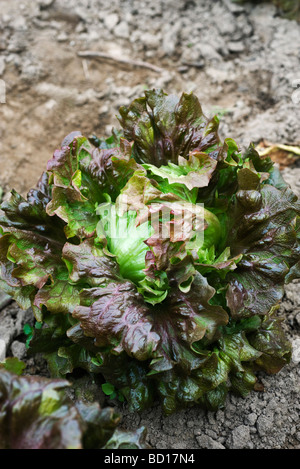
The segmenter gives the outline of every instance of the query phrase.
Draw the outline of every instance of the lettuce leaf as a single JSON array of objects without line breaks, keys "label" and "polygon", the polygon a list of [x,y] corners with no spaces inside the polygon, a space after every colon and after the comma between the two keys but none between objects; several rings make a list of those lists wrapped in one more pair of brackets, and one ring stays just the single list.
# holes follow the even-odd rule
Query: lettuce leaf
[{"label": "lettuce leaf", "polygon": [[133,143],[133,156],[138,163],[152,164],[158,167],[171,163],[178,164],[178,156],[186,158],[191,150],[196,149],[201,152],[213,149],[219,140],[217,132],[216,119],[209,120],[204,115],[200,104],[196,96],[192,93],[183,93],[180,99],[174,95],[168,95],[161,90],[150,90],[145,92],[145,97],[134,100],[129,107],[121,107],[119,111],[119,121],[123,129],[125,138]]},{"label": "lettuce leaf", "polygon": [[121,416],[115,412],[113,408],[108,407],[101,409],[98,403],[89,403],[78,400],[75,405],[67,395],[66,390],[71,385],[68,381],[60,379],[51,380],[47,378],[34,376],[20,376],[5,370],[1,370],[0,377],[0,449],[101,449],[105,447],[115,449],[126,447],[138,449],[146,448],[146,431],[143,427],[136,431],[128,432],[117,429]]}]

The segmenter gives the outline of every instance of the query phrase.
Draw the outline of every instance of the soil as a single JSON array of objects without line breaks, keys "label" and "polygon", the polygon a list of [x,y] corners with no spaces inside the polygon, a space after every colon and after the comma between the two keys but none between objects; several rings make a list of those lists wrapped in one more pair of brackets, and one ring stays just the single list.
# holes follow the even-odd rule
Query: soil
[{"label": "soil", "polygon": [[[300,33],[299,22],[283,19],[272,3],[239,4],[227,0],[127,0],[36,0],[0,0],[0,184],[7,198],[12,187],[24,195],[34,186],[54,151],[69,132],[79,130],[85,135],[109,136],[112,127],[118,127],[118,108],[143,94],[146,88],[162,88],[169,93],[195,92],[206,115],[220,114],[220,138],[233,137],[243,149],[251,142],[257,145],[263,140],[276,144],[299,145],[300,99],[299,49]],[[300,385],[300,306],[299,281],[287,286],[281,307],[286,332],[293,345],[292,362],[274,376],[259,375],[265,391],[251,393],[245,399],[229,396],[224,410],[209,412],[196,408],[180,412],[170,417],[163,417],[158,405],[140,415],[129,413],[125,404],[111,402],[123,412],[123,427],[132,429],[144,424],[148,429],[148,441],[153,448],[182,449],[300,449],[299,401]],[[21,311],[14,302],[7,305],[4,297],[0,314],[0,355],[15,356],[26,360],[29,373],[47,374],[43,360],[26,358],[25,338],[21,327],[33,317],[31,311]],[[295,154],[293,159],[284,158],[281,166],[284,178],[300,196],[300,166]],[[88,59],[79,56],[79,52],[88,50],[106,53],[113,59]],[[117,58],[146,62],[161,68],[161,72],[132,64],[121,64]]]}]

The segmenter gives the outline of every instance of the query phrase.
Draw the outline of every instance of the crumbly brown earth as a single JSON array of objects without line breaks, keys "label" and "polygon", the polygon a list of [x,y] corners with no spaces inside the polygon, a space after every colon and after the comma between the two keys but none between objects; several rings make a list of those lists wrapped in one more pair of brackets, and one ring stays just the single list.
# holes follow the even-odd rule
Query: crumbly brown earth
[{"label": "crumbly brown earth", "polygon": [[[211,1],[203,0],[128,0],[36,0],[0,0],[0,184],[7,196],[12,187],[24,194],[35,185],[47,162],[66,134],[79,129],[84,135],[108,136],[112,127],[118,127],[117,115],[119,107],[142,95],[146,88],[162,88],[169,93],[194,92],[199,98],[207,115],[218,113],[221,117],[220,137],[233,137],[243,148],[253,141],[256,145],[262,140],[273,143],[299,144],[300,98],[299,50],[300,24],[281,18],[274,6],[267,3],[238,5],[228,0]],[[165,418],[157,405],[140,415],[129,413],[125,405],[113,402],[123,411],[123,427],[133,428],[143,424],[148,427],[148,440],[153,448],[184,449],[204,448],[223,449],[300,449],[299,403],[300,381],[300,310],[299,283],[295,282],[288,287],[280,309],[285,319],[285,329],[293,345],[293,357],[290,365],[274,376],[259,376],[265,391],[252,393],[245,399],[230,396],[225,409],[214,413],[195,408]],[[31,311],[23,312],[13,303],[0,311],[0,354],[13,355],[26,359],[30,373],[46,374],[43,360],[27,359],[21,325],[30,321]],[[297,160],[284,157],[283,175],[300,196],[300,168]],[[95,60],[81,57],[77,54],[85,49],[108,54],[112,59]],[[150,68],[117,62],[119,57],[134,61],[143,61],[164,69],[159,73]]]}]

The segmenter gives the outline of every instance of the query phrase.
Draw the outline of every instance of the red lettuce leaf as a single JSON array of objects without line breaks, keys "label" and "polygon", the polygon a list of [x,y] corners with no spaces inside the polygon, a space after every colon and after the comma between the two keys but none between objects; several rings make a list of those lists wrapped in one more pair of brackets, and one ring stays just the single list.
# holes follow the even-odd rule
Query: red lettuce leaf
[{"label": "red lettuce leaf", "polygon": [[116,449],[124,447],[138,449],[146,448],[146,430],[142,428],[132,432],[117,430],[121,417],[113,408],[107,407],[102,410],[97,402],[91,403],[80,401],[74,403],[66,394],[66,388],[71,386],[68,381],[60,379],[55,380],[36,376],[18,376],[5,370],[1,370],[0,377],[0,449],[98,449],[109,448]]},{"label": "red lettuce leaf", "polygon": [[177,164],[179,155],[186,158],[191,150],[206,151],[219,143],[216,120],[209,121],[204,115],[200,104],[195,95],[183,93],[180,99],[173,95],[167,95],[161,90],[145,91],[145,97],[136,99],[128,108],[124,107],[119,109],[120,116],[119,120],[124,132],[125,138],[133,143],[133,155],[137,162],[151,164],[159,167],[170,162]]},{"label": "red lettuce leaf", "polygon": [[95,338],[95,345],[101,347],[110,347],[114,354],[119,354],[124,351],[130,356],[142,361],[149,359],[155,359],[152,369],[172,368],[176,363],[185,368],[190,366],[189,362],[191,345],[206,335],[209,339],[213,338],[219,326],[227,323],[228,319],[227,313],[219,306],[210,305],[209,301],[214,294],[214,290],[201,275],[197,274],[194,284],[194,288],[186,294],[176,290],[170,293],[165,301],[154,307],[146,306],[142,296],[138,294],[135,285],[128,281],[112,282],[105,287],[88,289],[83,290],[81,294],[81,305],[75,308],[73,316],[79,320],[86,336]]},{"label": "red lettuce leaf", "polygon": [[231,220],[232,226],[228,241],[234,254],[243,254],[243,259],[239,262],[236,270],[228,276],[229,284],[227,295],[227,303],[233,316],[245,316],[259,314],[264,315],[268,313],[271,308],[281,300],[289,271],[297,262],[299,258],[299,248],[295,221],[300,212],[300,205],[294,193],[288,188],[280,190],[268,184],[263,184],[260,188],[247,190],[243,189],[237,192],[236,199],[232,209],[232,216]]}]

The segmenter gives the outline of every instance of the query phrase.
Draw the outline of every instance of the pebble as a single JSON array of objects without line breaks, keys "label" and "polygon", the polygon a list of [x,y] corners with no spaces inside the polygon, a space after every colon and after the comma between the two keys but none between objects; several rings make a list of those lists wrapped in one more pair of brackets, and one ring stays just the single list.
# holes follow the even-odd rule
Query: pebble
[{"label": "pebble", "polygon": [[251,438],[249,426],[244,425],[240,425],[232,431],[232,449],[242,449],[249,448],[249,443],[251,442]]},{"label": "pebble", "polygon": [[245,420],[249,425],[254,426],[257,420],[257,414],[253,412],[252,412],[246,416]]},{"label": "pebble", "polygon": [[26,19],[22,16],[17,16],[19,17],[14,18],[10,25],[11,28],[16,31],[23,31],[21,32],[27,31],[28,28],[26,23]]},{"label": "pebble", "polygon": [[129,27],[127,23],[125,21],[121,21],[114,29],[114,34],[118,37],[124,39],[128,39],[130,35]]},{"label": "pebble", "polygon": [[152,49],[156,49],[160,47],[161,39],[161,35],[157,34],[152,34],[148,32],[144,33],[146,34],[141,35],[141,40],[146,47]]},{"label": "pebble", "polygon": [[274,427],[274,424],[273,419],[270,418],[263,415],[260,415],[257,420],[257,427],[258,433],[261,437],[264,436],[273,431]]},{"label": "pebble", "polygon": [[0,51],[2,51],[6,50],[7,45],[6,40],[4,37],[0,37]]},{"label": "pebble", "polygon": [[[229,12],[222,12],[223,17],[223,21],[218,22],[217,26],[220,32],[221,36],[225,36],[228,35],[229,37],[233,35],[236,31],[236,22],[234,16]],[[216,6],[216,10],[217,12],[217,8]]]},{"label": "pebble", "polygon": [[7,50],[8,52],[19,53],[24,52],[27,46],[22,35],[17,35],[16,33],[11,39],[8,46],[7,45]]},{"label": "pebble", "polygon": [[227,449],[222,444],[217,441],[216,441],[209,436],[204,434],[201,435],[196,437],[196,439],[201,449]]},{"label": "pebble", "polygon": [[300,338],[297,338],[292,341],[292,359],[293,363],[298,364],[300,363]]},{"label": "pebble", "polygon": [[170,25],[168,29],[169,30],[164,31],[163,34],[161,47],[163,51],[164,51],[166,55],[170,56],[175,52],[178,40],[178,37],[181,25],[180,20],[173,25]]},{"label": "pebble", "polygon": [[53,4],[55,0],[37,0],[37,2],[41,8],[48,8]]},{"label": "pebble", "polygon": [[245,46],[243,42],[237,41],[231,41],[227,43],[228,50],[233,53],[240,53],[244,51],[245,50]]},{"label": "pebble", "polygon": [[6,342],[2,339],[0,339],[0,362],[3,362],[5,360],[6,356]]},{"label": "pebble", "polygon": [[66,42],[68,39],[68,35],[64,32],[60,33],[57,37],[57,41],[60,42]]},{"label": "pebble", "polygon": [[296,314],[295,319],[296,322],[299,327],[300,325],[300,312]]},{"label": "pebble", "polygon": [[[105,16],[104,17],[104,23],[106,27],[110,30],[113,30],[119,22],[119,16],[115,13],[111,13],[113,14],[109,14]],[[102,14],[101,15],[102,17]]]},{"label": "pebble", "polygon": [[238,14],[244,11],[245,10],[245,6],[241,4],[239,4],[231,0],[223,0],[223,2],[230,11],[234,14]]},{"label": "pebble", "polygon": [[[5,343],[5,346],[8,347],[12,339],[14,332],[11,328],[10,330],[9,327],[4,325],[5,326],[0,326],[0,340]],[[12,324],[13,326],[13,321]]]},{"label": "pebble", "polygon": [[12,355],[20,360],[22,360],[26,355],[27,350],[26,349],[26,345],[22,342],[16,340],[12,342],[11,347]]},{"label": "pebble", "polygon": [[99,109],[98,113],[100,114],[98,115],[103,115],[108,113],[109,111],[109,106],[106,104],[102,105]]}]

